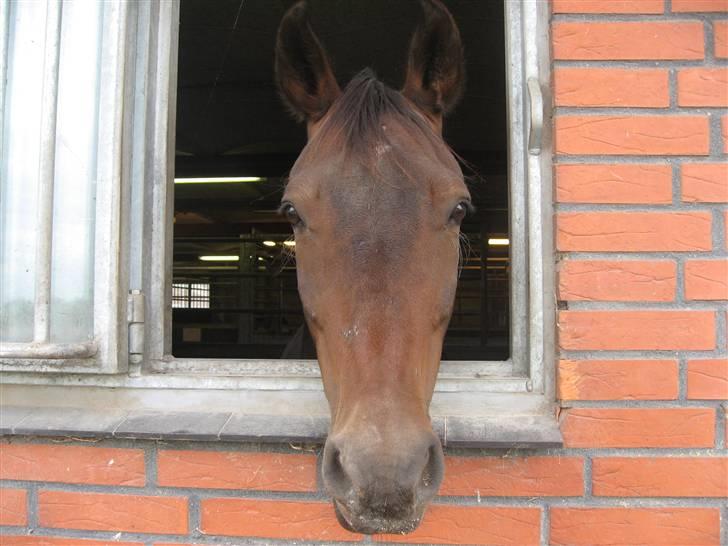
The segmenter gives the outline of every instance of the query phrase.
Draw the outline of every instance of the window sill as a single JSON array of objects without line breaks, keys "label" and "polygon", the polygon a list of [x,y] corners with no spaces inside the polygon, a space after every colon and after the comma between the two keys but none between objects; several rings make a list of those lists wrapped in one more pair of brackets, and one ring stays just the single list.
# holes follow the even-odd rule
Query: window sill
[{"label": "window sill", "polygon": [[[0,436],[43,436],[85,438],[141,439],[278,443],[323,443],[329,426],[329,418],[325,416],[258,415],[224,412],[172,412],[164,411],[74,408],[66,407],[43,407],[1,406],[0,411]],[[524,416],[506,421],[497,417],[435,416],[432,424],[445,447],[462,448],[550,448],[562,446],[562,438],[555,418],[543,416]]]}]

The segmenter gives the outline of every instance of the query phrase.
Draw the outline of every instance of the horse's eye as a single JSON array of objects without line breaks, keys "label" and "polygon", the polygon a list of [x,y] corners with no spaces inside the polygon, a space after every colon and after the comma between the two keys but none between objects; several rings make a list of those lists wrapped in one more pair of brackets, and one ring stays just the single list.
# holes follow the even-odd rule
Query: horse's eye
[{"label": "horse's eye", "polygon": [[466,215],[470,208],[470,204],[465,201],[460,201],[455,207],[452,212],[450,216],[450,222],[457,224],[461,224]]},{"label": "horse's eye", "polygon": [[301,219],[298,213],[293,205],[289,203],[283,205],[281,211],[284,216],[289,223],[294,227],[301,223]]}]

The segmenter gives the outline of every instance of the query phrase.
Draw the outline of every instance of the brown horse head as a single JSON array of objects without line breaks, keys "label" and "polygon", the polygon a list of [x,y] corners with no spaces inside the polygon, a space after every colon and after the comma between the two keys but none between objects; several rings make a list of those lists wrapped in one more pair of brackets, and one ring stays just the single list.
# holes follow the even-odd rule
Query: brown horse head
[{"label": "brown horse head", "polygon": [[388,88],[365,69],[341,91],[323,49],[306,18],[306,6],[302,2],[291,7],[279,26],[276,54],[276,78],[282,96],[295,115],[307,123],[309,140],[290,173],[281,208],[295,232],[299,292],[308,326],[313,336],[331,414],[331,427],[322,458],[322,478],[343,526],[361,533],[408,532],[417,527],[427,504],[438,490],[443,474],[443,453],[428,414],[440,360],[444,335],[452,312],[457,281],[460,224],[471,202],[459,165],[441,136],[442,118],[461,96],[464,74],[462,48],[458,30],[448,10],[438,0],[422,0],[425,17],[412,39],[404,88],[401,92]]}]

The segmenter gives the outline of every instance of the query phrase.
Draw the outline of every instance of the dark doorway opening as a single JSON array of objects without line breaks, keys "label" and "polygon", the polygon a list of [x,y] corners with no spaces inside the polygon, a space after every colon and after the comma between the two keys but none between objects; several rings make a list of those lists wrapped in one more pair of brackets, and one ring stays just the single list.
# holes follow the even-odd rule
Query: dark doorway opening
[{"label": "dark doorway opening", "polygon": [[[288,170],[305,144],[305,130],[287,115],[275,91],[272,72],[275,35],[280,19],[292,2],[281,0],[181,0],[176,132],[173,288],[173,354],[178,357],[279,358],[304,321],[296,289],[295,252],[288,223],[276,214]],[[461,272],[454,312],[442,351],[444,360],[506,360],[510,354],[510,283],[505,51],[504,7],[501,1],[445,0],[459,26],[465,46],[468,78],[464,99],[445,123],[445,139],[463,160],[476,210],[462,225],[471,245]],[[371,67],[390,87],[401,88],[408,42],[421,10],[416,1],[366,0],[310,0],[313,26],[332,58],[338,80],[343,85],[362,68]]]}]

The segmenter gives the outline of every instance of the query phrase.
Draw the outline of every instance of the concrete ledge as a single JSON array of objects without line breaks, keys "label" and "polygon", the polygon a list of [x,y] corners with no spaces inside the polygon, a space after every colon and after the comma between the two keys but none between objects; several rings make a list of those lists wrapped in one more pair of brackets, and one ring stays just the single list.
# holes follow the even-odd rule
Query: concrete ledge
[{"label": "concrete ledge", "polygon": [[[144,410],[134,411],[47,407],[0,406],[0,436],[41,436],[97,438],[180,440],[203,441],[207,442],[226,441],[276,443],[324,443],[330,423],[327,416],[256,415],[221,412],[169,412]],[[499,418],[451,416],[433,418],[433,427],[445,447],[474,448],[553,448],[562,446],[562,438],[555,418],[523,415],[504,422]]]}]

